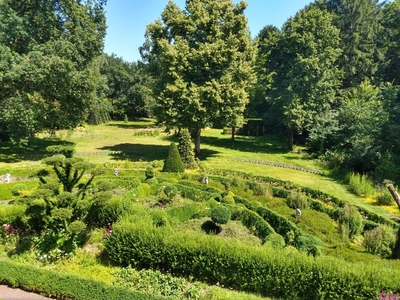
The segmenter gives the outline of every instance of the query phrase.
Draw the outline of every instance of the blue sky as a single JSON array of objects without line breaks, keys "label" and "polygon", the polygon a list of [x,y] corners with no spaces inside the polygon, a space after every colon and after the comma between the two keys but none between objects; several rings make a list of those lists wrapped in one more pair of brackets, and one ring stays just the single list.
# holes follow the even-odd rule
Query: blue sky
[{"label": "blue sky", "polygon": [[[143,44],[146,26],[159,18],[169,0],[108,0],[106,8],[107,27],[107,32],[104,51],[108,54],[114,53],[125,60],[131,62],[140,60],[140,56],[138,48]],[[265,25],[274,25],[280,28],[288,18],[292,17],[301,9],[313,1],[307,0],[247,0],[248,6],[245,12],[248,19],[250,31],[254,38]],[[174,0],[175,3],[183,9],[185,0]],[[234,0],[235,4],[240,1]]]}]

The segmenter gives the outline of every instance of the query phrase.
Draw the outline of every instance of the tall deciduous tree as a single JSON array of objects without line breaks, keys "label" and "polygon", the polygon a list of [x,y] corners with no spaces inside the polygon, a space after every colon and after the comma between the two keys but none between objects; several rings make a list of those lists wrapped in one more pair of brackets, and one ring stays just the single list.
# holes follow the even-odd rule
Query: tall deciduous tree
[{"label": "tall deciduous tree", "polygon": [[88,110],[93,103],[99,101],[99,92],[98,67],[93,61],[102,51],[105,33],[104,0],[71,1],[63,0],[28,0],[24,1],[10,0],[5,0],[0,3],[0,74],[0,84],[2,88],[0,92],[0,122],[9,134],[17,133],[21,136],[28,135],[42,129],[48,129],[71,128],[84,121],[88,114]]},{"label": "tall deciduous tree", "polygon": [[272,51],[270,59],[271,63],[269,71],[274,73],[270,101],[280,114],[283,122],[289,133],[289,147],[293,148],[293,137],[296,132],[300,133],[308,126],[312,124],[318,115],[330,109],[330,104],[335,100],[335,91],[339,83],[339,72],[336,67],[335,62],[340,53],[339,47],[339,31],[333,26],[330,14],[314,8],[305,8],[284,24],[281,37]]},{"label": "tall deciduous tree", "polygon": [[196,154],[200,155],[200,135],[202,129],[215,123],[231,126],[236,126],[241,123],[245,107],[248,102],[247,88],[251,85],[254,80],[252,65],[255,54],[255,47],[251,40],[244,11],[247,5],[244,1],[234,5],[231,0],[187,0],[185,10],[181,11],[177,5],[170,1],[164,10],[160,20],[148,25],[146,32],[146,40],[141,50],[142,58],[147,62],[157,78],[156,92],[158,96],[155,112],[158,120],[169,125],[187,127],[194,133]]},{"label": "tall deciduous tree", "polygon": [[380,7],[379,0],[317,0],[319,6],[326,9],[334,15],[334,24],[340,31],[340,47],[344,50],[338,60],[341,69],[344,73],[342,84],[343,88],[356,87],[366,79],[372,79],[378,69],[378,65],[384,58],[384,49],[379,47],[378,40],[380,39],[381,27],[379,22],[380,18]]}]

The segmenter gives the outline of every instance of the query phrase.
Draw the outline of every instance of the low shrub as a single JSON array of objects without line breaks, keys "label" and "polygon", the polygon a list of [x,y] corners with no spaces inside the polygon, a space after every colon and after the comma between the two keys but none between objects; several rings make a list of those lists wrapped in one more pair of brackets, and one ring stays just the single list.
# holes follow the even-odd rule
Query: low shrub
[{"label": "low shrub", "polygon": [[194,204],[190,204],[182,206],[179,206],[171,208],[166,211],[169,216],[176,218],[181,222],[184,222],[191,219],[196,216],[196,215],[199,211],[199,207],[195,202]]},{"label": "low shrub", "polygon": [[343,234],[348,237],[353,238],[361,233],[363,228],[363,220],[361,215],[357,209],[353,206],[348,205],[343,208],[339,209],[338,214],[338,221],[340,225],[340,228]]},{"label": "low shrub", "polygon": [[241,221],[243,225],[247,227],[254,235],[261,239],[263,243],[267,237],[271,234],[275,233],[274,229],[260,216],[256,213],[252,211],[245,208],[238,209],[234,213],[234,218]]},{"label": "low shrub", "polygon": [[141,183],[134,189],[132,191],[135,196],[136,197],[140,198],[144,198],[150,196],[151,192],[151,188],[149,184],[147,183]]},{"label": "low shrub", "polygon": [[11,190],[12,195],[15,196],[20,196],[22,191],[24,191],[28,189],[27,185],[26,185],[22,183],[17,183],[19,184],[14,185]]},{"label": "low shrub", "polygon": [[376,195],[377,204],[379,205],[386,206],[391,205],[395,203],[393,198],[389,191],[388,190],[384,190],[380,192]]},{"label": "low shrub", "polygon": [[286,245],[285,240],[280,234],[274,233],[270,233],[265,239],[263,246],[267,247],[271,247],[275,249],[283,249],[285,246]]},{"label": "low shrub", "polygon": [[145,174],[146,180],[153,178],[155,175],[154,169],[150,167],[148,167],[147,169],[146,167]]},{"label": "low shrub", "polygon": [[349,174],[349,190],[358,196],[363,197],[371,196],[374,194],[375,190],[373,183],[366,175],[362,175],[354,173]]},{"label": "low shrub", "polygon": [[399,291],[400,271],[394,268],[384,268],[379,264],[348,263],[342,260],[326,256],[312,257],[292,251],[277,251],[273,249],[250,246],[231,240],[227,243],[224,239],[214,236],[208,236],[198,233],[191,233],[175,232],[171,229],[163,227],[159,228],[153,228],[134,223],[118,222],[113,228],[112,234],[105,239],[105,248],[108,255],[115,263],[124,266],[130,265],[140,268],[150,268],[162,270],[168,270],[175,275],[190,276],[194,279],[212,284],[218,283],[228,288],[247,291],[270,297],[282,299],[302,299],[306,300],[323,299],[374,299],[381,290]]},{"label": "low shrub", "polygon": [[228,223],[231,218],[231,211],[226,207],[222,205],[217,205],[219,206],[214,207],[211,212],[211,218],[214,223],[219,224],[224,224]]},{"label": "low shrub", "polygon": [[145,293],[107,284],[102,282],[84,278],[74,275],[56,272],[56,271],[35,267],[30,265],[17,263],[12,261],[0,260],[0,282],[15,287],[19,287],[25,290],[34,292],[60,299],[93,300],[147,300],[164,299],[166,298],[150,293]]},{"label": "low shrub", "polygon": [[303,193],[299,191],[295,190],[290,192],[286,199],[286,202],[289,207],[293,209],[305,209],[309,208],[309,202],[307,196]]},{"label": "low shrub", "polygon": [[392,255],[392,251],[394,247],[396,240],[396,235],[393,231],[393,229],[386,226],[381,225],[376,228],[371,230],[369,230],[364,232],[364,238],[363,245],[369,253],[376,254],[381,256],[385,258],[390,258]]}]

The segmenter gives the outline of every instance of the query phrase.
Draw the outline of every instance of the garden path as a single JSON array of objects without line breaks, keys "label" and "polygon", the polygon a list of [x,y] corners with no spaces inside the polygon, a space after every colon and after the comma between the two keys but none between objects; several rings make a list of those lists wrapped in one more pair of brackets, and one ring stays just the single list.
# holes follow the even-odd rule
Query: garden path
[{"label": "garden path", "polygon": [[49,298],[36,294],[28,292],[18,289],[11,288],[7,286],[3,285],[0,285],[0,299],[5,300],[51,300],[51,298]]}]

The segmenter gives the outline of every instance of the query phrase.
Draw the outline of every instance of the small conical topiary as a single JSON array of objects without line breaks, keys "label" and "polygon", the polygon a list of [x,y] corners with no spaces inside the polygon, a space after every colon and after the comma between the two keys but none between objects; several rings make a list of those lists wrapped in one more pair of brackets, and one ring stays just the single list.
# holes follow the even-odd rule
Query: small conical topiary
[{"label": "small conical topiary", "polygon": [[164,163],[163,172],[169,172],[173,173],[184,172],[185,168],[185,167],[180,156],[178,149],[175,143],[171,143],[169,149],[168,156]]},{"label": "small conical topiary", "polygon": [[195,160],[194,151],[191,144],[191,137],[189,132],[188,129],[182,129],[180,133],[179,139],[179,143],[178,147],[179,153],[184,164],[186,169],[193,169],[197,167],[197,164]]}]

